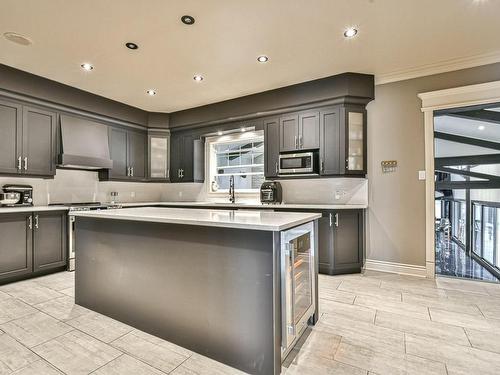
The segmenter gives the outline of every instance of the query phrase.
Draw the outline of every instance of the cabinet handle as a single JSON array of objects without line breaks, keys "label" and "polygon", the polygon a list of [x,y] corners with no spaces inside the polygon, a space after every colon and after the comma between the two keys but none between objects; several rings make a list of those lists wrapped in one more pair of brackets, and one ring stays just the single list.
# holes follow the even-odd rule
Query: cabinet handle
[{"label": "cabinet handle", "polygon": [[18,159],[17,169],[20,170],[22,169],[22,158],[23,157],[19,156]]},{"label": "cabinet handle", "polygon": [[324,171],[324,162],[325,161],[321,160],[320,165],[320,169],[323,174]]},{"label": "cabinet handle", "polygon": [[337,212],[335,215],[335,226],[338,227],[339,225],[339,217]]},{"label": "cabinet handle", "polygon": [[28,218],[28,226],[30,230],[33,228],[33,221],[32,216],[31,214]]},{"label": "cabinet handle", "polygon": [[28,169],[28,158],[26,157],[24,157],[24,170],[27,171]]},{"label": "cabinet handle", "polygon": [[294,136],[294,141],[295,149],[299,148],[298,147],[297,136]]},{"label": "cabinet handle", "polygon": [[348,158],[346,158],[345,165],[345,169],[348,170],[349,168],[349,162]]},{"label": "cabinet handle", "polygon": [[332,213],[329,213],[329,226],[332,227]]},{"label": "cabinet handle", "polygon": [[134,175],[134,168],[132,167],[130,168],[131,172],[131,177],[135,176]]},{"label": "cabinet handle", "polygon": [[179,177],[183,178],[184,176],[184,171],[185,170],[181,169],[181,176]]},{"label": "cabinet handle", "polygon": [[166,173],[167,177],[167,179],[171,178],[169,176],[169,170],[168,168],[166,172],[168,173]]},{"label": "cabinet handle", "polygon": [[302,135],[299,135],[299,148],[302,148],[303,146],[303,140]]},{"label": "cabinet handle", "polygon": [[39,227],[39,219],[38,215],[35,215],[35,229],[38,229]]},{"label": "cabinet handle", "polygon": [[275,165],[275,173],[278,174],[278,162],[276,162]]},{"label": "cabinet handle", "polygon": [[178,178],[180,178],[180,169],[178,169]]}]

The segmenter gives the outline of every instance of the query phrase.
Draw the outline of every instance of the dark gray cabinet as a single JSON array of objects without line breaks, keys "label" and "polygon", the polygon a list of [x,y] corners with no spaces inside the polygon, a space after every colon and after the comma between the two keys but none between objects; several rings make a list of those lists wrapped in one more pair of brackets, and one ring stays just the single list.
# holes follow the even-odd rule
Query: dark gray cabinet
[{"label": "dark gray cabinet", "polygon": [[3,238],[0,242],[0,282],[4,280],[28,275],[32,273],[32,239],[32,217],[31,213],[9,213],[0,215],[0,238]]},{"label": "dark gray cabinet", "polygon": [[110,126],[108,133],[109,140],[110,156],[113,161],[113,167],[108,170],[103,170],[98,173],[101,180],[121,180],[146,181],[147,147],[147,136],[146,132],[142,132],[115,127]]},{"label": "dark gray cabinet", "polygon": [[67,261],[67,217],[65,212],[55,211],[48,212],[35,212],[33,215],[33,270],[36,272],[65,266]]},{"label": "dark gray cabinet", "polygon": [[66,267],[67,257],[67,216],[66,211],[52,211],[44,212],[10,213],[0,214],[0,238],[4,239],[0,244],[0,282],[6,282],[55,270],[61,270]]},{"label": "dark gray cabinet", "polygon": [[56,113],[33,107],[26,106],[6,101],[0,101],[0,173],[32,175],[42,177],[55,175],[56,165]]},{"label": "dark gray cabinet", "polygon": [[363,210],[336,210],[334,211],[324,211],[322,217],[319,221],[319,272],[332,275],[336,274],[353,273],[360,273],[363,265],[364,243],[364,215]]},{"label": "dark gray cabinet", "polygon": [[14,103],[2,100],[0,103],[0,173],[13,174],[21,173],[22,145],[22,106]]},{"label": "dark gray cabinet", "polygon": [[320,121],[320,175],[336,175],[340,174],[340,169],[341,159],[344,152],[345,145],[341,140],[342,138],[340,122],[340,107],[331,107],[320,111],[319,115]]},{"label": "dark gray cabinet", "polygon": [[170,180],[173,182],[204,182],[204,142],[202,138],[195,134],[183,134],[175,133],[171,135],[170,172]]},{"label": "dark gray cabinet", "polygon": [[265,150],[264,154],[265,164],[265,178],[273,178],[278,177],[279,165],[279,153],[280,149],[279,145],[280,139],[279,135],[280,125],[280,119],[278,117],[274,118],[265,119],[263,124],[264,128],[264,138]]},{"label": "dark gray cabinet", "polygon": [[320,142],[319,112],[315,111],[304,112],[286,115],[280,117],[280,151],[285,152],[301,150],[314,149],[319,148]]}]

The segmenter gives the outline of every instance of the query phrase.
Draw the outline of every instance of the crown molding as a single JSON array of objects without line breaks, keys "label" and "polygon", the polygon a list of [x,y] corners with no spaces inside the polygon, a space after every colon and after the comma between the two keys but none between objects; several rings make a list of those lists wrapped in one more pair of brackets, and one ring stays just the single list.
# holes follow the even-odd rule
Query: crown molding
[{"label": "crown molding", "polygon": [[389,73],[381,74],[375,76],[375,84],[378,85],[405,80],[453,71],[491,64],[500,62],[500,51],[495,51],[487,53],[466,57],[447,60],[436,63],[397,71]]}]

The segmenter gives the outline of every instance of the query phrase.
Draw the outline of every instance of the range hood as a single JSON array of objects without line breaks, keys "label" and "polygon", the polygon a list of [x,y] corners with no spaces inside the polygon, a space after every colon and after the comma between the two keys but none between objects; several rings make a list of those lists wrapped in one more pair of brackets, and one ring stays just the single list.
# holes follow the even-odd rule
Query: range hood
[{"label": "range hood", "polygon": [[113,162],[110,157],[108,138],[108,130],[107,126],[88,120],[64,115],[60,115],[62,144],[61,151],[58,162],[59,167],[89,170],[109,169],[113,167]]}]

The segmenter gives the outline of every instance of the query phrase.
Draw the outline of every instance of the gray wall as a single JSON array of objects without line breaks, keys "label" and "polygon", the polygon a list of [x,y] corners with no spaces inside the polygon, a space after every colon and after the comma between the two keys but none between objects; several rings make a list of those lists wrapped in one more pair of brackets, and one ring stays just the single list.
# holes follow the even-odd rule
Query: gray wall
[{"label": "gray wall", "polygon": [[[377,86],[375,90],[375,100],[368,105],[368,160],[369,200],[367,250],[367,258],[377,260],[425,266],[425,182],[418,180],[418,170],[424,170],[424,119],[421,110],[421,102],[417,96],[418,93],[486,82],[500,80],[500,63]],[[397,172],[382,174],[380,164],[381,160],[398,160]]]}]

